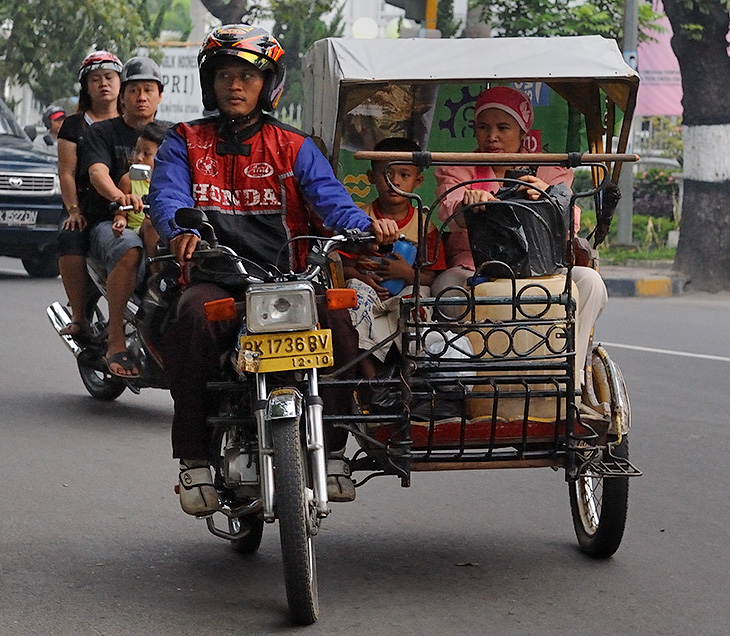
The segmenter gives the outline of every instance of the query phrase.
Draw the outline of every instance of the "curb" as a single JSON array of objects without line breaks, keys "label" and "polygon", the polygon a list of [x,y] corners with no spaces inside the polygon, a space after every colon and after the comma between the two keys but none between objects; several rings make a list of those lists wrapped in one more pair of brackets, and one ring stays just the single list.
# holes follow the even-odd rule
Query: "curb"
[{"label": "curb", "polygon": [[653,276],[635,277],[607,276],[604,280],[609,297],[668,297],[681,295],[686,281],[680,278],[665,276]]}]

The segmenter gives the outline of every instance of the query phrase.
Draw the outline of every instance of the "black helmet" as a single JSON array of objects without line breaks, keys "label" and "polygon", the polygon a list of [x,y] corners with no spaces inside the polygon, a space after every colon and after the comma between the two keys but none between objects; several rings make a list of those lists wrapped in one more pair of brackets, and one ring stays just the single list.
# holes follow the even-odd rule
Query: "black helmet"
[{"label": "black helmet", "polygon": [[273,111],[276,107],[283,90],[285,78],[285,67],[283,62],[284,50],[276,39],[265,29],[244,24],[231,24],[216,28],[205,38],[198,55],[198,60],[203,104],[206,110],[215,110],[217,106],[213,89],[213,73],[216,66],[215,62],[225,56],[234,56],[249,62],[265,73],[266,77],[259,101],[261,108],[266,111]]},{"label": "black helmet", "polygon": [[85,57],[79,70],[78,80],[81,84],[85,77],[92,71],[99,69],[109,69],[121,74],[123,66],[118,57],[112,53],[103,50],[99,50],[91,53]]},{"label": "black helmet", "polygon": [[147,57],[132,57],[125,63],[120,75],[121,83],[122,88],[128,81],[154,81],[158,83],[161,92],[163,88],[163,81],[161,72],[158,65],[151,59]]},{"label": "black helmet", "polygon": [[66,116],[66,112],[62,107],[51,105],[43,112],[42,119],[43,123],[47,129],[51,130],[51,122],[60,119],[64,119]]}]

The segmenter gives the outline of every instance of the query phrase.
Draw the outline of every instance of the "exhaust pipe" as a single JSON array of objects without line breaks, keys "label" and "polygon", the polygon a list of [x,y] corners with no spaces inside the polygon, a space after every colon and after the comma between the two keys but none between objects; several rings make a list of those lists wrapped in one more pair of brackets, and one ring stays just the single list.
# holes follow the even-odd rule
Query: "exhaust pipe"
[{"label": "exhaust pipe", "polygon": [[58,302],[55,302],[46,309],[47,315],[52,325],[64,343],[76,358],[83,350],[71,335],[61,335],[60,330],[71,324],[72,321],[67,309]]}]

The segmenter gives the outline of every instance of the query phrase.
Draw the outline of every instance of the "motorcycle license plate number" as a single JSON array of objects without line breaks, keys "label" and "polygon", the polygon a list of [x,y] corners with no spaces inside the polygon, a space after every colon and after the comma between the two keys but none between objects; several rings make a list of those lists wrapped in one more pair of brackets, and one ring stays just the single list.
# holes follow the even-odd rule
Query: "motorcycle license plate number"
[{"label": "motorcycle license plate number", "polygon": [[261,353],[259,372],[286,371],[309,368],[319,368],[332,366],[334,362],[333,358],[332,335],[331,330],[325,329],[302,332],[253,335],[240,336],[240,347],[245,350],[256,351]]}]

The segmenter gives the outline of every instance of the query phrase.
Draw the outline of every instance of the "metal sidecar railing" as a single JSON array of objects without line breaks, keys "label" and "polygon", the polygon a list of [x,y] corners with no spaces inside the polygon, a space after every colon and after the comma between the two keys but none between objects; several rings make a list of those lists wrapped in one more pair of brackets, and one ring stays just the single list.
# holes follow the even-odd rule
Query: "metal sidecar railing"
[{"label": "metal sidecar railing", "polygon": [[[596,347],[584,372],[586,380],[581,387],[580,369],[576,369],[576,289],[572,274],[573,222],[568,229],[566,268],[552,275],[518,279],[506,263],[491,261],[480,265],[471,285],[447,288],[432,297],[407,296],[401,299],[399,333],[372,348],[389,347],[398,339],[400,356],[389,375],[371,380],[348,380],[361,398],[359,408],[350,416],[326,418],[333,426],[348,429],[361,447],[349,463],[353,472],[368,472],[358,486],[378,475],[396,474],[407,487],[413,472],[476,469],[549,467],[564,470],[570,489],[574,523],[583,550],[596,556],[609,556],[619,547],[625,520],[628,477],[642,474],[629,461],[626,435],[630,425],[628,398],[620,372],[602,347]],[[634,156],[505,156],[470,153],[467,160],[515,164],[588,165],[607,174],[603,160],[634,160]],[[441,153],[379,153],[391,161],[435,164],[457,162],[465,159]],[[421,239],[416,260],[414,289],[419,289],[419,271],[434,262]],[[413,194],[423,220],[418,235],[425,236],[424,227],[431,214]],[[570,211],[577,196],[595,196],[597,190],[572,196]],[[357,153],[368,160],[376,153]],[[323,383],[340,381],[335,378],[323,379]]]}]

